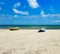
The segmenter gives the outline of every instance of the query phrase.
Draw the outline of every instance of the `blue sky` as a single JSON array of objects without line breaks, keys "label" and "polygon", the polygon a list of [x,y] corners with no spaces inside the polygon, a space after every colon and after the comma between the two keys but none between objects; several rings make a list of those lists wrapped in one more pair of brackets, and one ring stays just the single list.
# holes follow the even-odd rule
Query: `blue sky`
[{"label": "blue sky", "polygon": [[60,0],[0,0],[0,25],[60,25]]}]

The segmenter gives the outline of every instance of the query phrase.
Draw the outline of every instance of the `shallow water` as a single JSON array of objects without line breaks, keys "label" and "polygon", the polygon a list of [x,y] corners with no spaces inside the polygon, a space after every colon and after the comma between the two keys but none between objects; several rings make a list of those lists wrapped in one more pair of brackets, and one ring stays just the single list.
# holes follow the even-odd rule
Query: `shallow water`
[{"label": "shallow water", "polygon": [[42,27],[45,27],[47,29],[60,29],[60,25],[0,25],[1,30],[2,29],[5,28],[6,29],[12,27],[19,27],[21,29],[38,29]]}]

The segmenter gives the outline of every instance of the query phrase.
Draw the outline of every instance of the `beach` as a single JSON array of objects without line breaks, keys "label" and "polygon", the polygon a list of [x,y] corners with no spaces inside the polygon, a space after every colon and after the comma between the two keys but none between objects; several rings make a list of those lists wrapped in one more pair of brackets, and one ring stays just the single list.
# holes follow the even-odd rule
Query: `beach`
[{"label": "beach", "polygon": [[0,54],[60,54],[60,28],[59,30],[55,29],[57,30],[54,29],[50,30],[46,30],[46,32],[40,32],[39,34],[38,29],[22,29],[14,31],[10,31],[9,29],[0,29]]}]

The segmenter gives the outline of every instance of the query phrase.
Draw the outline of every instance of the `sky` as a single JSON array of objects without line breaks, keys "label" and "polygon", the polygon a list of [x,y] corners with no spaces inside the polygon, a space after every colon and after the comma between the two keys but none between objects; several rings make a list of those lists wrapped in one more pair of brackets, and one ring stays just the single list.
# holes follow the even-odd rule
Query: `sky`
[{"label": "sky", "polygon": [[60,25],[60,0],[0,0],[0,25]]}]

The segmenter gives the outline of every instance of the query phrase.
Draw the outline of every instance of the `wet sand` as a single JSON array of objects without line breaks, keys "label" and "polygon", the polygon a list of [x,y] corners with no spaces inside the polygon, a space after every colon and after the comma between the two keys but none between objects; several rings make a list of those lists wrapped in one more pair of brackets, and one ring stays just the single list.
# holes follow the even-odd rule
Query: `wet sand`
[{"label": "wet sand", "polygon": [[0,54],[60,54],[60,30],[46,30],[46,32],[38,33],[38,30],[30,30],[24,29],[23,31],[23,29],[15,31],[11,31],[7,29],[3,30],[5,29],[0,29]]}]

